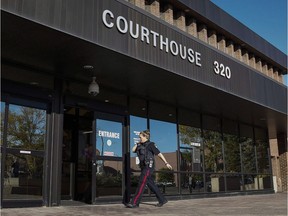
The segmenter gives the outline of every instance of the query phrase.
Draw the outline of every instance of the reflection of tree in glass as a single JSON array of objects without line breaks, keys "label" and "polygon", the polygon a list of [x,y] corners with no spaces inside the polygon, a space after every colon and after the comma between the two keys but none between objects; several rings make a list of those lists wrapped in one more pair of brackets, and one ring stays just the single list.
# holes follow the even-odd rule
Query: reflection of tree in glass
[{"label": "reflection of tree in glass", "polygon": [[256,139],[257,156],[258,168],[258,172],[261,173],[269,173],[269,166],[268,149],[268,142],[264,140],[259,140],[261,139],[257,140]]},{"label": "reflection of tree in glass", "polygon": [[210,172],[214,172],[218,171],[223,170],[223,166],[222,147],[222,143],[221,134],[218,132],[214,131],[204,130],[203,133],[204,146],[205,162],[205,170]]},{"label": "reflection of tree in glass", "polygon": [[253,138],[241,137],[240,140],[241,149],[242,153],[242,159],[243,171],[247,173],[252,173],[256,172],[256,163],[255,158],[254,147],[252,139]]},{"label": "reflection of tree in glass", "polygon": [[4,144],[3,143],[3,134],[4,128],[5,112],[5,103],[3,102],[1,102],[1,119],[0,134],[0,139],[1,137],[0,141],[0,145]]},{"label": "reflection of tree in glass", "polygon": [[229,172],[239,172],[241,171],[241,167],[240,152],[239,141],[238,136],[234,135],[226,134],[224,134],[224,141],[225,147],[224,145],[225,153],[225,163],[226,171]]},{"label": "reflection of tree in glass", "polygon": [[191,170],[192,163],[191,150],[185,149],[180,152],[181,156],[181,170]]},{"label": "reflection of tree in glass", "polygon": [[40,110],[26,107],[22,107],[16,111],[9,111],[8,122],[8,132],[7,143],[8,147],[19,148],[31,149],[36,150],[43,150],[44,148],[45,131],[46,123],[46,115],[45,111]]},{"label": "reflection of tree in glass", "polygon": [[184,145],[191,146],[189,145],[193,142],[201,142],[201,129],[187,126],[181,125],[179,125],[179,134],[181,143]]},{"label": "reflection of tree in glass", "polygon": [[[201,146],[202,144],[201,133],[201,129],[188,126],[180,125],[179,126],[179,133],[181,144],[184,147],[188,146],[186,147],[196,148],[191,145],[191,143],[199,143],[200,145]],[[192,157],[191,150],[186,149],[182,149],[180,153],[181,153],[181,170],[192,170]],[[202,148],[200,147],[196,147],[198,148]]]},{"label": "reflection of tree in glass", "polygon": [[165,171],[163,172],[159,172],[157,178],[157,182],[166,183],[174,183],[174,173],[170,170],[167,168],[162,168],[158,170],[161,171]]},{"label": "reflection of tree in glass", "polygon": [[[7,146],[11,148],[18,148],[30,150],[44,150],[45,134],[46,128],[46,113],[45,111],[27,107],[20,107],[17,109],[9,110],[8,121]],[[27,157],[26,160],[29,171],[33,176],[38,172],[42,172],[43,166],[42,161],[43,159],[35,157]]]}]

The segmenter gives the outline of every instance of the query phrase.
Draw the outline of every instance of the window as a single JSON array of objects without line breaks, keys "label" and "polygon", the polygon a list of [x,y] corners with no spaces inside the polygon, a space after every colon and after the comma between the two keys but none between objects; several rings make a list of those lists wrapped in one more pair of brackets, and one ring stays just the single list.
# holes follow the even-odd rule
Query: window
[{"label": "window", "polygon": [[9,107],[8,122],[7,143],[7,147],[12,148],[17,148],[35,150],[44,150],[44,145],[46,129],[46,112],[47,111],[23,106],[13,105],[11,104]]},{"label": "window", "polygon": [[229,121],[227,120],[223,120],[223,137],[225,157],[224,159],[226,172],[241,172],[241,166],[240,151],[238,133],[238,126],[236,122]]},{"label": "window", "polygon": [[199,128],[194,128],[189,126],[179,125],[180,150],[180,170],[183,171],[203,171],[202,169],[203,147],[201,135],[201,129]]},{"label": "window", "polygon": [[256,128],[255,131],[255,140],[257,152],[257,161],[258,173],[270,173],[269,156],[268,148],[269,148],[268,140],[267,135],[265,130]]},{"label": "window", "polygon": [[203,134],[204,147],[205,167],[205,171],[208,172],[223,172],[223,168],[224,168],[223,164],[222,143],[222,137],[220,132],[220,120],[216,118],[208,116],[204,116],[203,119],[203,127],[204,125]]},{"label": "window", "polygon": [[[151,141],[155,142],[156,145],[160,151],[165,157],[166,159],[173,168],[173,170],[177,170],[177,131],[176,124],[155,120],[150,120],[150,129]],[[155,159],[155,170],[157,171],[155,181],[158,186],[161,187],[162,191],[167,194],[173,194],[178,193],[177,189],[178,185],[177,174],[170,172],[161,159],[156,156]]]},{"label": "window", "polygon": [[1,137],[0,138],[1,138],[0,143],[1,147],[3,144],[3,136],[4,128],[5,112],[5,107],[6,103],[5,102],[1,102],[1,124],[0,133]]},{"label": "window", "polygon": [[133,170],[140,170],[136,157],[137,157],[136,153],[134,153],[133,154],[132,149],[135,144],[136,143],[140,141],[139,138],[139,133],[142,131],[147,129],[147,119],[139,117],[134,116],[130,116],[130,158],[131,156],[130,162],[130,166],[132,169]]},{"label": "window", "polygon": [[258,170],[257,181],[257,189],[263,189],[272,188],[272,177],[270,173],[269,150],[268,152],[269,145],[266,130],[257,128],[255,128],[255,140],[257,156],[257,166]]},{"label": "window", "polygon": [[[160,151],[165,157],[167,160],[172,166],[175,171],[177,168],[177,155],[176,157],[177,147],[176,124],[161,121],[155,120],[150,120],[150,129],[151,141],[154,142]],[[156,170],[167,169],[164,163],[158,158],[156,158]]]},{"label": "window", "polygon": [[244,125],[240,125],[240,144],[241,150],[242,164],[243,172],[248,174],[255,173],[256,171],[256,163],[255,150],[253,140],[253,130],[251,126]]}]

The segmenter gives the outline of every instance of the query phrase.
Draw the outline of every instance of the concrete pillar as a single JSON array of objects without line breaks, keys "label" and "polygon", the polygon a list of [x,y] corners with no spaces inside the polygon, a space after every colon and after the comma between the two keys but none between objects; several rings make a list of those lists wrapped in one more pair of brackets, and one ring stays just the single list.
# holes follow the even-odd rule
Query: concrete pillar
[{"label": "concrete pillar", "polygon": [[256,68],[255,59],[255,58],[254,54],[250,54],[249,57],[249,66],[253,68]]},{"label": "concrete pillar", "polygon": [[174,24],[173,21],[173,6],[169,4],[168,5],[164,5],[163,10],[162,8],[162,13],[160,13],[160,17],[164,20],[172,25]]},{"label": "concrete pillar", "polygon": [[215,30],[210,30],[212,31],[208,31],[208,43],[212,46],[216,48],[217,48],[217,35]]},{"label": "concrete pillar", "polygon": [[268,64],[266,62],[262,62],[262,73],[265,73],[263,74],[268,75]]},{"label": "concrete pillar", "polygon": [[154,0],[151,2],[152,1],[148,2],[151,4],[148,4],[145,6],[146,10],[147,11],[156,16],[160,18],[160,5],[159,0]]},{"label": "concrete pillar", "polygon": [[272,78],[273,78],[273,66],[269,65],[268,68],[268,74],[267,75]]},{"label": "concrete pillar", "polygon": [[277,81],[279,81],[278,69],[276,68],[274,68],[273,71],[273,78]]},{"label": "concrete pillar", "polygon": [[129,2],[140,8],[145,9],[145,0],[128,0]]},{"label": "concrete pillar", "polygon": [[247,50],[245,49],[243,49],[242,52],[242,60],[245,64],[249,65],[249,55]]},{"label": "concrete pillar", "polygon": [[262,62],[260,58],[258,56],[256,59],[256,69],[261,72],[262,72]]},{"label": "concrete pillar", "polygon": [[224,52],[226,52],[226,42],[225,37],[221,35],[222,36],[219,36],[217,37],[218,41],[218,46],[217,46],[219,50],[220,50]]},{"label": "concrete pillar", "polygon": [[279,78],[278,76],[279,80],[279,82],[283,84],[284,84],[284,82],[283,75],[280,73],[278,73]]},{"label": "concrete pillar", "polygon": [[242,61],[242,53],[241,46],[237,44],[234,46],[234,57],[239,60]]},{"label": "concrete pillar", "polygon": [[197,38],[197,24],[196,19],[192,18],[190,18],[187,22],[186,31],[193,36]]},{"label": "concrete pillar", "polygon": [[234,57],[234,42],[230,40],[228,42],[227,40],[226,49],[227,54],[229,54],[229,55]]},{"label": "concrete pillar", "polygon": [[207,43],[208,42],[207,37],[208,39],[207,34],[207,29],[206,25],[202,24],[198,25],[198,38],[203,41]]},{"label": "concrete pillar", "polygon": [[180,11],[176,13],[174,19],[174,25],[176,26],[183,31],[186,31],[186,24],[185,13],[184,11]]},{"label": "concrete pillar", "polygon": [[278,144],[277,139],[270,139],[269,142],[270,148],[271,164],[273,179],[274,182],[273,183],[275,192],[283,191],[282,190],[281,176],[280,167],[280,162],[279,157]]}]

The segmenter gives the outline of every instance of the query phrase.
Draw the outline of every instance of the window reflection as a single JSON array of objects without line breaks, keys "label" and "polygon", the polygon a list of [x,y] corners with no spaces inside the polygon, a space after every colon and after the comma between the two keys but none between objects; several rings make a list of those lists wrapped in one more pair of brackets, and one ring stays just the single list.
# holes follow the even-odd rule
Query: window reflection
[{"label": "window reflection", "polygon": [[[150,120],[150,129],[151,141],[155,143],[157,147],[160,151],[165,157],[168,162],[170,163],[173,168],[173,170],[177,170],[177,149],[176,124],[155,120]],[[161,160],[160,158],[156,157],[156,165],[155,169],[158,170],[164,170],[168,169],[165,165]]]},{"label": "window reflection", "polygon": [[264,130],[258,129],[256,127],[255,132],[255,140],[257,152],[258,172],[261,173],[269,173],[270,168],[269,161],[269,156],[268,147],[269,149],[268,139],[266,134]]},{"label": "window reflection", "polygon": [[203,174],[187,173],[189,174],[181,174],[181,193],[184,194],[193,194],[201,192],[205,192],[205,190]]},{"label": "window reflection", "polygon": [[4,176],[4,182],[3,199],[42,199],[42,189],[43,167],[43,158],[29,155],[25,155],[7,154],[5,159]]},{"label": "window reflection", "polygon": [[[177,170],[177,138],[176,134],[177,134],[176,124],[155,120],[150,120],[150,129],[151,141],[154,142],[160,151],[165,157],[166,159],[173,168],[173,170]],[[172,172],[168,169],[160,158],[156,156],[155,159],[155,170],[160,172],[156,172],[156,177],[155,182],[160,188],[164,194],[173,194],[178,193],[178,189],[179,185],[178,181],[177,174]]]},{"label": "window reflection", "polygon": [[227,176],[226,174],[227,190],[230,191],[239,191],[240,189],[242,179],[241,175],[237,174],[228,174]]},{"label": "window reflection", "polygon": [[202,158],[200,149],[196,148],[180,148],[180,170],[182,171],[193,172],[197,172],[202,171]]},{"label": "window reflection", "polygon": [[222,145],[221,133],[215,131],[203,130],[204,147],[205,161],[205,171],[210,172],[218,172],[223,171],[223,164]]},{"label": "window reflection", "polygon": [[225,151],[225,164],[226,172],[241,172],[241,165],[240,152],[239,141],[238,136],[234,135],[227,134],[223,134],[224,147]]},{"label": "window reflection", "polygon": [[138,163],[136,157],[137,157],[136,153],[133,153],[132,150],[133,146],[138,142],[140,141],[139,138],[139,133],[147,129],[147,119],[145,118],[138,117],[134,116],[130,116],[130,158],[131,156],[130,162],[130,166],[132,169],[133,170],[140,170],[140,169],[137,163]]},{"label": "window reflection", "polygon": [[8,124],[7,143],[7,147],[13,148],[17,148],[35,150],[44,150],[44,146],[46,127],[46,111],[28,107],[13,105],[9,106]]},{"label": "window reflection", "polygon": [[122,195],[122,166],[122,161],[97,161],[97,164],[101,164],[102,168],[102,171],[96,173],[96,196],[98,197],[102,196],[117,195]]},{"label": "window reflection", "polygon": [[206,177],[206,188],[207,192],[220,192],[225,191],[225,185],[224,174],[207,174]]},{"label": "window reflection", "polygon": [[181,147],[189,147],[193,146],[197,147],[201,147],[202,142],[201,133],[201,129],[183,125],[179,125],[180,146]]},{"label": "window reflection", "polygon": [[242,162],[243,172],[246,173],[255,173],[256,171],[256,167],[255,152],[252,138],[246,137],[240,137],[240,142],[242,157]]},{"label": "window reflection", "polygon": [[6,103],[5,102],[1,102],[1,121],[0,136],[1,136],[0,145],[3,145],[3,134],[4,128],[5,112],[5,107]]}]

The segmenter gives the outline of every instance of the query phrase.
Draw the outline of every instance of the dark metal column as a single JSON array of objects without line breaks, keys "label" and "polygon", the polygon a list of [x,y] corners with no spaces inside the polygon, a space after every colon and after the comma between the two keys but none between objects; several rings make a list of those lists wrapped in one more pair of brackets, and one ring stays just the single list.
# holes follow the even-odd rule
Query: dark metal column
[{"label": "dark metal column", "polygon": [[45,152],[45,165],[46,165],[45,169],[44,190],[44,202],[46,206],[56,206],[60,205],[61,195],[61,181],[62,159],[62,153],[63,131],[63,114],[62,89],[62,80],[58,79],[55,79],[54,84],[55,96],[52,105],[51,113],[47,114],[47,138]]}]

